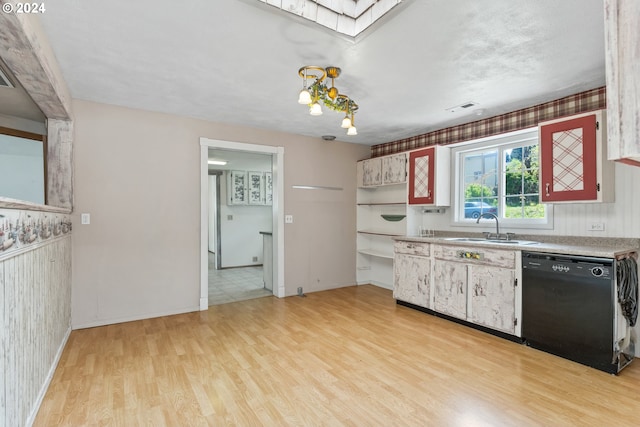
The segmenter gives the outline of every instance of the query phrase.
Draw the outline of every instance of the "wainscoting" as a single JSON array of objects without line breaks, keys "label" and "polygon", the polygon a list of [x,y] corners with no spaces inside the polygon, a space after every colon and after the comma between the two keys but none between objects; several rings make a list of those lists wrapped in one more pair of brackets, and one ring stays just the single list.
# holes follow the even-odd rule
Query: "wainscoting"
[{"label": "wainscoting", "polygon": [[0,294],[3,298],[0,307],[0,340],[2,344],[0,380],[0,425],[9,426],[31,425],[65,343],[70,333],[71,307],[71,234],[38,242],[8,258],[0,259]]}]

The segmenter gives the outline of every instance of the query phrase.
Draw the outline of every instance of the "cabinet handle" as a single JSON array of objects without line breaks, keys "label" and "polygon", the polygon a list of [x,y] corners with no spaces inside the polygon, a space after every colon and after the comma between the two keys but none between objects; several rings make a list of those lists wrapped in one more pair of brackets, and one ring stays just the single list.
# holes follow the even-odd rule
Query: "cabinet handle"
[{"label": "cabinet handle", "polygon": [[478,252],[466,251],[458,251],[456,255],[460,258],[467,259],[471,259],[482,260],[484,257],[483,253]]},{"label": "cabinet handle", "polygon": [[548,183],[546,183],[546,195],[547,197],[550,196],[550,184]]},{"label": "cabinet handle", "polygon": [[406,247],[408,249],[413,249],[416,247],[412,244],[407,244]]}]

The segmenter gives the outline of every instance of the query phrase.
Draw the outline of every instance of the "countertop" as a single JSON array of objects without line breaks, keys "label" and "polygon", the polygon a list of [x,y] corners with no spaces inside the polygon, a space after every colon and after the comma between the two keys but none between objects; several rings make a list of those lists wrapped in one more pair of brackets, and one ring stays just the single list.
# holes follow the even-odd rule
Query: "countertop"
[{"label": "countertop", "polygon": [[640,251],[640,239],[620,238],[605,238],[562,236],[518,235],[512,239],[517,240],[535,241],[535,244],[525,244],[493,243],[481,241],[464,241],[446,240],[450,238],[483,238],[483,235],[460,233],[436,232],[435,236],[431,237],[409,236],[396,236],[393,240],[452,245],[464,247],[482,247],[494,249],[503,249],[524,251],[587,256],[605,258],[611,258],[622,257],[629,253]]}]

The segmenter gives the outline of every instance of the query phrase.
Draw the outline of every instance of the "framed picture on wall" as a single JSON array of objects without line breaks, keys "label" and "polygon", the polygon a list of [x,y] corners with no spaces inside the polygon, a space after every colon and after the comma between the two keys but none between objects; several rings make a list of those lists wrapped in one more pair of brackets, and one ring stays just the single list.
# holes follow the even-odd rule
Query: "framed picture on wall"
[{"label": "framed picture on wall", "polygon": [[268,205],[272,205],[273,201],[273,188],[272,173],[270,172],[266,172],[264,173],[265,195],[265,204]]},{"label": "framed picture on wall", "polygon": [[228,205],[242,205],[247,204],[247,171],[229,171],[228,176]]},{"label": "framed picture on wall", "polygon": [[248,203],[254,205],[264,205],[264,193],[263,172],[253,172],[249,171],[248,174]]}]

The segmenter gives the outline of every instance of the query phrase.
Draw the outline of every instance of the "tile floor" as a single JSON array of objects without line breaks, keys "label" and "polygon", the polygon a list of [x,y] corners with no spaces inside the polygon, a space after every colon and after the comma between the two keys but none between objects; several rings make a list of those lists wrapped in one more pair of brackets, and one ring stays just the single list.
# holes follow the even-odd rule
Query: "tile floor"
[{"label": "tile floor", "polygon": [[214,254],[209,253],[209,287],[208,292],[209,306],[269,296],[273,293],[265,289],[263,279],[263,271],[262,266],[257,266],[233,268],[218,270],[214,269]]}]

